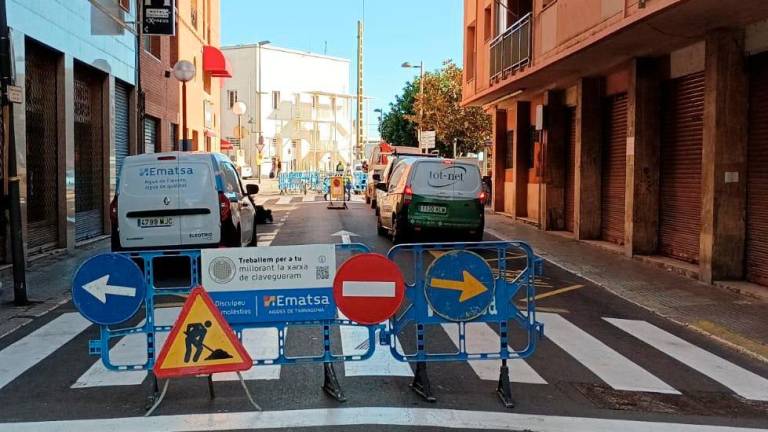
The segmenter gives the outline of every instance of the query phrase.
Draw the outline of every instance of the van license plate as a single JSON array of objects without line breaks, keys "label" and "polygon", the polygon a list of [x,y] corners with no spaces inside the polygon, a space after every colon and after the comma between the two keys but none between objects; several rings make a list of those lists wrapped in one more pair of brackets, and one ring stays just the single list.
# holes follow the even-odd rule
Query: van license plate
[{"label": "van license plate", "polygon": [[138,227],[141,228],[166,227],[173,226],[174,222],[173,217],[156,217],[152,218],[138,218]]},{"label": "van license plate", "polygon": [[423,213],[442,214],[447,214],[447,208],[442,206],[430,205],[420,205],[419,207],[419,211]]}]

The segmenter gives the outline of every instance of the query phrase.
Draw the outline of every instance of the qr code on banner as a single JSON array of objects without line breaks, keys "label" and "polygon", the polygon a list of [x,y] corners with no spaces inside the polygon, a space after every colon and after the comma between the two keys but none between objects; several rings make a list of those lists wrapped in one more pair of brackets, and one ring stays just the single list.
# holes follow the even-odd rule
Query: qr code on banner
[{"label": "qr code on banner", "polygon": [[316,279],[321,280],[328,280],[329,278],[329,266],[325,265],[327,266],[317,266],[316,269]]}]

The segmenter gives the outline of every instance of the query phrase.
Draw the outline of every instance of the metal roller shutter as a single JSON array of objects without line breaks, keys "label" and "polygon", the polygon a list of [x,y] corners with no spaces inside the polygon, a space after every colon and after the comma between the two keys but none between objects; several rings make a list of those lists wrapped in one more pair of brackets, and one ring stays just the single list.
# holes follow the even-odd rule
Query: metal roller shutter
[{"label": "metal roller shutter", "polygon": [[115,175],[119,176],[124,159],[129,155],[129,121],[130,111],[129,104],[131,87],[117,80],[115,82]]},{"label": "metal roller shutter", "polygon": [[768,53],[755,58],[751,60],[750,83],[750,99],[748,156],[747,209],[746,268],[746,276],[749,281],[763,285],[768,285]]},{"label": "metal roller shutter", "polygon": [[103,201],[104,155],[102,127],[103,117],[103,97],[102,93],[103,76],[79,64],[75,66],[74,81],[75,155],[75,236],[77,242],[104,234],[103,217],[104,199]]},{"label": "metal roller shutter", "polygon": [[601,235],[602,239],[613,243],[624,244],[625,210],[626,153],[627,125],[627,94],[619,94],[606,99],[604,115],[604,140],[602,148],[601,224]]},{"label": "metal roller shutter", "polygon": [[30,41],[26,47],[25,100],[27,159],[27,245],[30,255],[56,246],[58,241],[58,184],[57,180],[58,168],[57,71],[58,61],[56,54]]},{"label": "metal roller shutter", "polygon": [[701,182],[704,98],[705,84],[704,73],[700,72],[672,80],[667,83],[661,156],[660,212],[659,247],[661,254],[697,264],[699,257],[701,222]]},{"label": "metal roller shutter", "polygon": [[575,109],[569,109],[568,113],[569,119],[569,130],[568,139],[566,142],[566,167],[565,190],[565,221],[566,231],[574,232],[575,204],[575,169],[576,147],[576,114]]},{"label": "metal roller shutter", "polygon": [[145,153],[154,153],[156,148],[158,148],[157,144],[158,134],[158,120],[150,116],[146,116],[144,124],[144,137]]}]

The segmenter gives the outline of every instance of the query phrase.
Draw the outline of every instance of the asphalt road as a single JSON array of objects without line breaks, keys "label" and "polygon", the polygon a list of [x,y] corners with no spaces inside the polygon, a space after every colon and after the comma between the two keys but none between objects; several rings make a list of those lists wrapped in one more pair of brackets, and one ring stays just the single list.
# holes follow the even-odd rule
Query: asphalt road
[{"label": "asphalt road", "polygon": [[[530,359],[510,361],[514,409],[505,408],[496,396],[497,361],[429,363],[428,372],[437,402],[426,402],[409,388],[414,366],[396,361],[380,346],[374,359],[334,366],[347,400],[341,404],[321,391],[323,373],[321,364],[253,367],[246,383],[266,414],[260,417],[252,411],[237,380],[215,382],[216,398],[210,399],[205,377],[172,380],[165,400],[148,423],[133,418],[142,416],[153,384],[142,371],[107,373],[88,352],[88,340],[98,338],[98,328],[78,323],[71,303],[0,340],[0,430],[46,430],[55,426],[62,430],[239,430],[251,428],[282,431],[304,426],[311,430],[361,430],[385,430],[501,429],[506,430],[595,430],[599,428],[637,430],[674,430],[684,424],[768,429],[768,387],[760,389],[768,376],[768,366],[639,308],[593,284],[547,263],[542,278],[536,279],[538,319],[545,323],[545,336]],[[275,225],[259,226],[259,246],[340,242],[333,234],[343,230],[354,234],[350,240],[363,243],[376,252],[387,253],[393,243],[377,235],[374,214],[363,202],[352,202],[346,210],[328,210],[322,201],[306,201],[300,197],[267,199],[266,206],[274,211]],[[317,328],[289,329],[286,350],[292,355],[305,355],[321,351],[322,332]],[[425,339],[430,352],[456,352],[455,331],[451,326],[430,326]],[[337,352],[354,352],[366,338],[351,328],[333,330],[331,344]],[[476,325],[467,337],[467,345],[493,345],[498,325]],[[146,355],[144,346],[119,341],[113,349],[138,362]],[[415,347],[415,333],[408,330],[398,339],[407,353]],[[526,335],[516,330],[510,334],[510,346],[523,347]],[[399,261],[407,278],[413,267],[412,258]],[[34,423],[83,419],[92,419],[94,423]],[[523,265],[510,260],[510,272]],[[68,283],[69,274],[54,283]],[[425,257],[426,266],[438,254]],[[622,423],[623,420],[659,423]],[[215,413],[221,417],[194,417]],[[584,424],[571,417],[588,419]],[[487,234],[485,240],[499,240]]]}]

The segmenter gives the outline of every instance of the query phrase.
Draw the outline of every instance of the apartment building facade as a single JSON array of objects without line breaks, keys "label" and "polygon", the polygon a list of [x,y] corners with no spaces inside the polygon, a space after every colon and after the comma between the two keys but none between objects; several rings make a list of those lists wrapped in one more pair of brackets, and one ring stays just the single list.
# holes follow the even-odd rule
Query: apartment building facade
[{"label": "apartment building facade", "polygon": [[630,256],[643,256],[706,282],[736,280],[768,286],[768,9],[762,0],[728,2],[713,0],[464,0],[464,61],[463,104],[482,106],[493,116],[493,210],[550,231],[561,231],[579,240],[593,241]]},{"label": "apartment building facade", "polygon": [[[231,61],[234,78],[224,83],[222,90],[222,123],[225,140],[234,144],[229,152],[254,168],[254,174],[258,174],[259,166],[263,177],[272,171],[272,159],[281,161],[281,171],[300,170],[331,170],[340,160],[346,165],[351,163],[355,135],[352,123],[354,96],[349,94],[349,60],[313,53],[266,45],[253,44],[225,47],[221,49]],[[239,118],[231,109],[235,102],[244,102],[248,111]],[[244,132],[241,139],[235,132],[239,126]],[[260,160],[257,146],[260,142],[263,146]]]},{"label": "apartment building facade", "polygon": [[[14,55],[15,84],[23,89],[22,103],[14,104],[15,153],[21,193],[22,233],[27,257],[56,247],[70,249],[110,232],[108,212],[109,200],[114,193],[117,172],[124,156],[136,150],[135,86],[136,80],[136,38],[130,29],[136,15],[136,2],[123,0],[80,0],[36,2],[8,0],[6,5]],[[6,224],[0,242],[0,260],[8,262]],[[56,17],[56,25],[51,25],[51,17]]]}]

